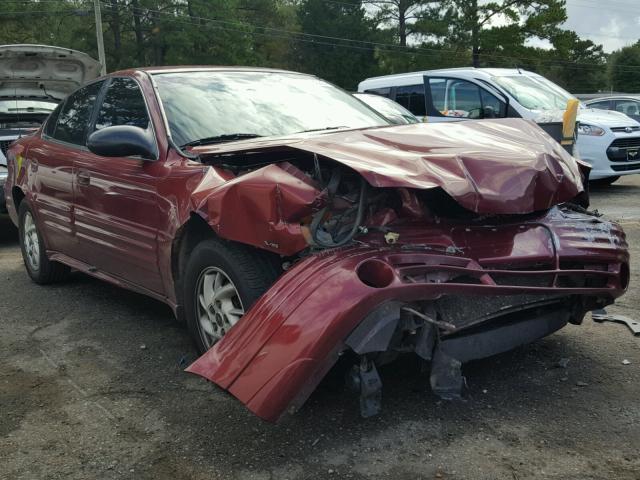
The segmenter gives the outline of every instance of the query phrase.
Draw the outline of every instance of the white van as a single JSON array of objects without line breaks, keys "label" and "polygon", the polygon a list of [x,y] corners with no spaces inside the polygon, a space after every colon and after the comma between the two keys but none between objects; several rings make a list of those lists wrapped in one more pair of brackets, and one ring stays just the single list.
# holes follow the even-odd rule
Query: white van
[{"label": "white van", "polygon": [[[575,97],[557,85],[535,73],[519,69],[465,68],[454,68],[384,76],[367,79],[359,84],[358,91],[386,96],[398,102],[417,116],[425,118],[430,122],[455,121],[466,119],[517,117],[534,120],[544,127],[560,121],[568,100]],[[622,175],[640,173],[640,124],[620,112],[590,109],[581,105],[578,114],[577,156],[592,165],[591,179],[612,183]]]}]

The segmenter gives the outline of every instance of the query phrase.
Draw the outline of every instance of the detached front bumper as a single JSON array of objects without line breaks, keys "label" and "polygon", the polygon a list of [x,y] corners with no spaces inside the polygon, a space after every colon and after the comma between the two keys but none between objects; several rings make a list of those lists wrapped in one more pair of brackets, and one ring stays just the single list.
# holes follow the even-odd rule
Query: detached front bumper
[{"label": "detached front bumper", "polygon": [[272,422],[301,405],[344,350],[350,349],[361,355],[387,351],[412,351],[432,362],[432,386],[445,394],[451,383],[439,384],[445,377],[433,371],[506,350],[553,332],[568,322],[580,323],[586,311],[607,305],[626,290],[629,278],[627,245],[623,231],[615,224],[585,214],[554,208],[544,217],[520,223],[487,226],[451,224],[401,230],[398,237],[408,242],[384,247],[370,243],[356,247],[322,252],[306,258],[280,278],[219,343],[192,364],[187,370],[207,378],[233,394],[255,414]]}]

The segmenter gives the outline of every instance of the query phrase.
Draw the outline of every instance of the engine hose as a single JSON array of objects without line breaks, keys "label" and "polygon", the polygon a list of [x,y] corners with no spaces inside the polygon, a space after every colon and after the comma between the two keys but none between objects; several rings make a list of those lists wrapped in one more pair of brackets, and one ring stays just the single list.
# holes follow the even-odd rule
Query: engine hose
[{"label": "engine hose", "polygon": [[[328,210],[330,205],[327,206],[317,213],[310,226],[313,242],[317,245],[324,248],[336,248],[347,244],[355,237],[363,220],[366,201],[366,181],[361,176],[360,181],[360,191],[357,211],[355,220],[351,230],[345,238],[337,242],[326,242],[318,238],[317,232],[321,222]],[[338,183],[334,183],[335,170],[329,183],[329,187],[330,201],[337,188],[339,181],[339,174],[337,174],[338,178]]]}]

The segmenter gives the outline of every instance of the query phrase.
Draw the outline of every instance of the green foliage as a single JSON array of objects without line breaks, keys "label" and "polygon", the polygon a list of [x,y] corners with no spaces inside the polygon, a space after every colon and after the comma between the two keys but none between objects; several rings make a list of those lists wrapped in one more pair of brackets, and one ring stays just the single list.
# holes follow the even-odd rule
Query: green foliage
[{"label": "green foliage", "polygon": [[[301,71],[315,74],[347,89],[355,89],[358,83],[365,78],[380,73],[375,58],[375,45],[382,37],[375,28],[375,22],[367,18],[363,7],[359,0],[341,0],[341,2],[329,3],[324,0],[303,0],[298,9],[298,15],[301,31],[308,35],[295,42],[295,66]],[[350,41],[336,40],[349,37]]]},{"label": "green foliage", "polygon": [[[573,92],[587,92],[610,88],[621,91],[640,92],[640,43],[624,48],[607,58],[600,46],[560,27],[566,18],[565,0],[494,0],[485,2],[481,0],[101,0],[107,66],[109,71],[137,66],[175,64],[251,65],[298,70],[315,74],[348,89],[354,89],[362,79],[375,75],[461,66],[519,67],[538,72]],[[97,58],[93,0],[2,0],[0,11],[0,43],[35,43],[57,45],[84,51]],[[530,40],[547,41],[550,48],[534,47]]]},{"label": "green foliage", "polygon": [[625,47],[613,53],[611,57],[610,69],[611,86],[613,90],[621,92],[636,93],[640,92],[640,40],[632,46]]},{"label": "green foliage", "polygon": [[[558,26],[567,19],[563,0],[542,0],[535,2],[528,0],[498,0],[487,2],[476,0],[441,0],[436,8],[429,9],[419,18],[413,30],[414,32],[441,38],[450,44],[471,50],[473,65],[479,67],[498,63],[508,57],[513,49],[524,45],[528,38],[548,38],[558,31]],[[508,63],[512,62],[507,58]]]}]

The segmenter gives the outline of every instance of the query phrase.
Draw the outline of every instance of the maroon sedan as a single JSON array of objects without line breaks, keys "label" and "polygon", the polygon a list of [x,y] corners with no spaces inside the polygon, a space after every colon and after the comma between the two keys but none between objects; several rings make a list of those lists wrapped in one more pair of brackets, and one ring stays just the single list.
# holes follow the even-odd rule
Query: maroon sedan
[{"label": "maroon sedan", "polygon": [[60,104],[40,130],[10,147],[6,200],[11,217],[18,226],[27,274],[40,285],[63,279],[72,268],[166,302],[187,325],[202,356],[188,368],[228,390],[261,417],[272,421],[300,406],[339,357],[352,364],[347,376],[360,393],[360,410],[365,417],[379,412],[381,383],[376,367],[402,354],[415,354],[431,365],[431,389],[446,399],[459,396],[464,383],[460,364],[510,349],[554,332],[568,323],[580,324],[587,311],[610,304],[626,290],[629,278],[627,243],[620,227],[589,212],[583,181],[587,170],[533,123],[518,119],[393,126],[353,96],[312,76],[283,71],[242,68],[156,68],[118,72],[85,85]]}]

